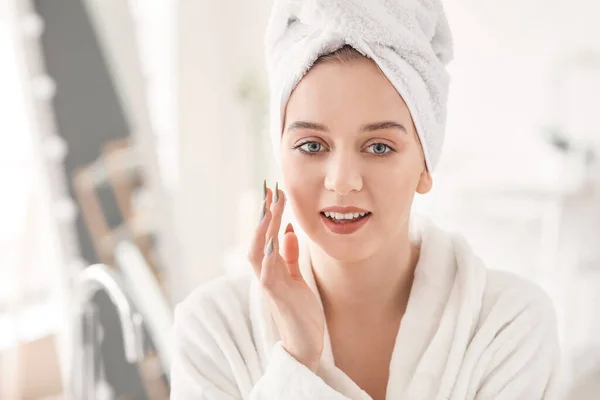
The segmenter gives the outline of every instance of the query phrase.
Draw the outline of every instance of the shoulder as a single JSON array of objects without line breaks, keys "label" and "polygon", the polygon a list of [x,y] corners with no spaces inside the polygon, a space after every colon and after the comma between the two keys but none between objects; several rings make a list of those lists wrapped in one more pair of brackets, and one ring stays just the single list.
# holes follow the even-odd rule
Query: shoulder
[{"label": "shoulder", "polygon": [[545,361],[552,364],[559,358],[560,350],[556,312],[552,301],[546,292],[536,283],[512,273],[495,270],[487,270],[485,289],[482,300],[476,335],[479,339],[488,344],[487,348],[494,358],[500,360],[506,355],[511,353],[524,355],[535,349],[537,361]]},{"label": "shoulder", "polygon": [[485,287],[478,324],[470,343],[480,360],[478,366],[483,372],[483,378],[478,392],[482,398],[538,398],[543,392],[550,399],[556,393],[560,393],[561,371],[561,354],[555,309],[549,296],[538,284],[512,273],[495,270],[487,270]]},{"label": "shoulder", "polygon": [[504,310],[507,314],[524,313],[534,313],[541,318],[551,321],[555,320],[555,310],[552,301],[544,289],[539,285],[530,280],[513,273],[505,271],[490,269],[486,269],[486,283],[483,296],[482,311],[490,313]]},{"label": "shoulder", "polygon": [[480,308],[481,312],[480,319],[484,318],[488,315],[497,316],[502,315],[507,318],[514,318],[517,314],[528,313],[534,313],[550,322],[555,319],[555,311],[551,299],[540,285],[526,278],[511,272],[486,267],[484,262],[471,247],[463,236],[455,233],[449,233],[456,262],[458,270],[460,270],[466,285],[470,284],[477,293],[477,298],[481,298]]},{"label": "shoulder", "polygon": [[173,348],[173,357],[171,369],[172,391],[177,398],[241,398],[239,393],[249,393],[252,388],[254,375],[259,369],[259,356],[253,340],[252,325],[249,316],[249,299],[254,275],[231,277],[219,277],[198,287],[175,308],[172,344]]},{"label": "shoulder", "polygon": [[551,299],[539,285],[520,276],[504,271],[488,270],[481,311],[477,328],[470,342],[470,346],[479,359],[474,368],[480,371],[481,380],[478,389],[478,397],[486,398],[551,398],[560,392],[561,378],[561,353],[555,313]]},{"label": "shoulder", "polygon": [[506,318],[511,318],[523,313],[534,313],[550,322],[555,319],[555,311],[551,299],[540,285],[519,275],[506,271],[488,268],[485,263],[475,252],[464,237],[456,233],[451,232],[442,234],[439,236],[447,235],[456,262],[457,268],[462,276],[463,283],[476,292],[476,296],[480,301],[480,320],[489,315],[495,316],[502,315]]},{"label": "shoulder", "polygon": [[182,327],[194,326],[195,330],[205,330],[220,327],[225,328],[234,324],[239,326],[240,321],[248,320],[249,308],[250,289],[254,276],[250,274],[230,277],[226,276],[216,278],[198,287],[193,291],[180,303],[175,307],[175,330]]}]

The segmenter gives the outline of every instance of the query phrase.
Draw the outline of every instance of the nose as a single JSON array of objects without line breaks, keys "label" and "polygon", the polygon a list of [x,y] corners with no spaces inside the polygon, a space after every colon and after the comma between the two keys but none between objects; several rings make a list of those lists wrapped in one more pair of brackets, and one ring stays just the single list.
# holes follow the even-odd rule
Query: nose
[{"label": "nose", "polygon": [[359,192],[362,189],[363,181],[357,160],[354,160],[351,154],[338,153],[338,154],[330,158],[330,161],[327,165],[327,170],[325,180],[325,188],[335,192],[341,196],[349,195],[348,194],[353,191]]}]

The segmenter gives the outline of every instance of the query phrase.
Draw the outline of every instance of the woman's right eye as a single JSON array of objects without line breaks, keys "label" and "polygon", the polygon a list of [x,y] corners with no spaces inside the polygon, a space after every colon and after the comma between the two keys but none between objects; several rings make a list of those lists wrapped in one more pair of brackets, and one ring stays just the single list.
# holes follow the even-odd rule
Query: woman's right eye
[{"label": "woman's right eye", "polygon": [[313,155],[312,154],[320,152],[323,146],[319,143],[314,141],[310,141],[302,144],[303,145],[298,146],[302,152]]}]

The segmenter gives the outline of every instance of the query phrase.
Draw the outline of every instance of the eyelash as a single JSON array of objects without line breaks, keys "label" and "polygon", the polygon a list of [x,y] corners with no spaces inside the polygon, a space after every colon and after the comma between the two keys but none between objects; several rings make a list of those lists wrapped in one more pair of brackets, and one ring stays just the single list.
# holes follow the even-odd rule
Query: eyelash
[{"label": "eyelash", "polygon": [[[307,144],[316,143],[320,146],[325,148],[321,143],[314,141],[305,141],[292,148],[298,150],[304,155],[311,157],[317,155],[321,151],[313,152],[307,151],[301,148]],[[378,157],[383,157],[388,156],[392,154],[392,152],[397,152],[393,148],[388,145],[384,143],[378,143],[373,143],[367,147],[371,147],[377,145],[383,145],[389,150],[382,154],[370,153]]]}]

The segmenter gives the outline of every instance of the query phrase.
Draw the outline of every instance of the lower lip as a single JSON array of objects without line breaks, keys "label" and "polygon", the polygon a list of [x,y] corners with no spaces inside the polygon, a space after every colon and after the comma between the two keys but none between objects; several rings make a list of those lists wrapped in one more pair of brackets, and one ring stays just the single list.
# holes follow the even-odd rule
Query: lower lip
[{"label": "lower lip", "polygon": [[328,229],[334,233],[339,234],[351,234],[359,230],[370,218],[373,214],[370,214],[362,218],[355,221],[347,222],[334,222],[329,218],[322,214],[320,215],[325,225]]}]

